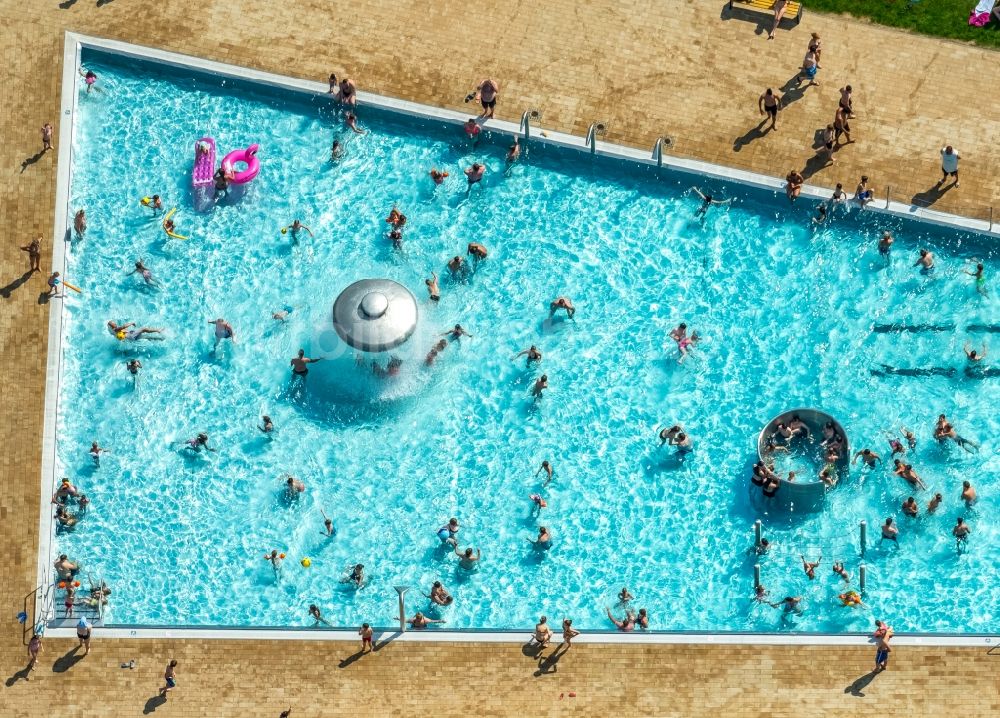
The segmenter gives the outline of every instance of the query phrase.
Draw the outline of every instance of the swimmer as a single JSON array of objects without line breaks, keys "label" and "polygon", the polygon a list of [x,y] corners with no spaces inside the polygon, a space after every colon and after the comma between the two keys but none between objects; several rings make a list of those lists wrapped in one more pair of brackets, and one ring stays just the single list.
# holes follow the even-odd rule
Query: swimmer
[{"label": "swimmer", "polygon": [[811,220],[814,225],[823,224],[827,218],[827,208],[825,203],[820,203],[817,208],[817,216]]},{"label": "swimmer", "polygon": [[635,616],[631,611],[627,611],[624,618],[621,620],[616,619],[612,614],[609,607],[606,607],[606,612],[609,619],[616,627],[619,631],[626,632],[630,632],[634,630],[635,626]]},{"label": "swimmer", "polygon": [[898,535],[898,528],[893,523],[892,517],[885,519],[885,523],[881,527],[881,540],[890,540],[896,542]]},{"label": "swimmer", "polygon": [[529,544],[531,544],[533,549],[537,551],[546,551],[552,547],[552,535],[545,526],[540,526],[537,539],[526,538]]},{"label": "swimmer", "polygon": [[530,494],[529,499],[533,502],[532,515],[536,516],[540,514],[541,509],[547,508],[547,503],[541,495],[537,494]]},{"label": "swimmer", "polygon": [[549,460],[543,460],[539,468],[534,476],[537,478],[540,473],[545,472],[546,474],[546,478],[543,484],[543,488],[551,482],[553,477],[553,470]]},{"label": "swimmer", "polygon": [[920,273],[926,275],[930,275],[935,269],[933,253],[925,249],[919,249],[919,257],[913,266],[920,266],[921,268]]},{"label": "swimmer", "polygon": [[314,627],[321,622],[328,626],[332,625],[322,616],[320,609],[314,604],[310,604],[309,609],[309,614],[315,621]]},{"label": "swimmer", "polygon": [[910,464],[904,464],[900,459],[894,459],[894,474],[904,479],[912,485],[920,489],[926,489],[925,485]]},{"label": "swimmer", "polygon": [[934,513],[943,500],[943,497],[941,493],[936,493],[935,495],[928,504],[927,509],[927,513]]},{"label": "swimmer", "polygon": [[27,245],[19,247],[21,250],[28,253],[29,259],[29,271],[33,273],[34,272],[40,271],[40,264],[41,254],[40,247],[41,237],[34,239]]},{"label": "swimmer", "polygon": [[214,185],[214,195],[217,199],[220,194],[228,194],[229,185],[234,175],[230,172],[227,172],[224,167],[220,167],[213,175]]},{"label": "swimmer", "polygon": [[709,208],[713,205],[725,205],[730,203],[733,199],[720,200],[714,199],[711,194],[705,194],[697,187],[692,187],[689,189],[701,198],[702,202],[695,214],[696,217],[706,215]]},{"label": "swimmer", "polygon": [[787,596],[779,602],[771,604],[771,605],[776,608],[781,606],[785,615],[793,613],[797,615],[802,615],[802,610],[801,606],[802,598],[800,597]]},{"label": "swimmer", "polygon": [[535,627],[531,640],[538,645],[538,649],[543,649],[548,646],[553,634],[547,623],[547,617],[542,615]]},{"label": "swimmer", "polygon": [[364,134],[367,132],[365,130],[361,129],[357,126],[357,119],[354,114],[349,112],[345,118],[345,123],[347,127],[351,129],[354,133],[359,134]]},{"label": "swimmer", "polygon": [[150,197],[144,197],[141,201],[142,206],[151,209],[153,218],[156,216],[163,211],[163,204],[159,194],[155,194]]},{"label": "swimmer", "polygon": [[811,434],[811,433],[807,425],[800,418],[797,414],[794,414],[787,423],[788,428],[792,431],[795,436],[804,437],[808,438]]},{"label": "swimmer", "polygon": [[452,517],[448,523],[437,530],[437,535],[442,544],[450,544],[453,548],[457,546],[457,535],[460,529],[459,519]]},{"label": "swimmer", "polygon": [[380,364],[374,360],[372,362],[372,371],[374,375],[382,378],[393,377],[398,375],[403,362],[404,361],[400,358],[391,354],[385,368],[382,368]]},{"label": "swimmer", "polygon": [[464,329],[460,324],[456,324],[452,329],[441,334],[440,336],[446,336],[452,340],[458,340],[463,336],[473,338],[473,336]]},{"label": "swimmer", "polygon": [[468,185],[471,190],[472,185],[481,181],[486,170],[485,166],[479,163],[474,163],[464,171],[467,178]]},{"label": "swimmer", "polygon": [[687,324],[682,322],[674,329],[669,334],[670,338],[674,339],[677,344],[679,352],[678,364],[682,363],[684,359],[688,356],[689,349],[693,347],[698,338],[696,332],[689,336],[687,334]]},{"label": "swimmer", "polygon": [[110,450],[99,446],[98,442],[93,441],[88,453],[92,457],[95,466],[100,466],[100,457],[101,453],[105,453]]},{"label": "swimmer", "polygon": [[87,223],[85,211],[84,209],[80,209],[74,216],[74,230],[77,236],[82,239],[84,236],[87,229]]},{"label": "swimmer", "polygon": [[891,458],[898,454],[903,455],[906,453],[906,449],[902,444],[895,436],[889,435],[889,439],[888,439],[891,450]]},{"label": "swimmer", "polygon": [[804,571],[810,580],[815,579],[815,570],[820,564],[822,558],[821,554],[817,562],[807,562],[803,555],[799,554],[801,559]]},{"label": "swimmer", "polygon": [[623,605],[628,603],[636,598],[629,591],[627,587],[623,587],[618,595],[619,605]]},{"label": "swimmer", "polygon": [[900,428],[900,430],[906,440],[911,451],[915,449],[917,444],[917,440],[913,432],[908,429],[905,426]]},{"label": "swimmer", "polygon": [[917,517],[919,512],[919,508],[913,496],[909,496],[902,504],[901,508],[904,514],[911,517]]},{"label": "swimmer", "polygon": [[855,591],[851,590],[838,595],[838,598],[842,601],[842,606],[849,607],[860,607],[864,608],[865,606],[861,599],[860,595]]},{"label": "swimmer", "polygon": [[542,398],[543,391],[549,387],[548,382],[547,375],[544,374],[536,380],[532,388],[532,394],[536,400]]},{"label": "swimmer", "polygon": [[59,578],[63,580],[71,580],[76,573],[80,570],[80,565],[69,560],[66,554],[61,554],[58,559],[54,562],[54,567]]},{"label": "swimmer", "polygon": [[832,464],[827,464],[819,473],[818,477],[824,485],[831,488],[837,484],[837,477],[832,468]]},{"label": "swimmer", "polygon": [[794,202],[796,198],[800,195],[804,181],[804,177],[797,170],[791,170],[786,176],[786,194],[790,202]]},{"label": "swimmer", "polygon": [[567,317],[571,319],[574,317],[576,311],[571,299],[563,296],[560,296],[550,303],[550,317],[554,315],[559,309],[565,310]]},{"label": "swimmer", "polygon": [[272,319],[278,321],[283,322],[287,321],[289,315],[294,311],[294,307],[289,305],[285,305],[282,310],[272,313]]},{"label": "swimmer", "polygon": [[459,556],[459,565],[462,569],[471,570],[475,568],[475,563],[481,560],[481,551],[476,548],[475,553],[472,547],[469,547],[462,551],[461,552],[457,545],[454,548],[454,553]]},{"label": "swimmer", "polygon": [[[869,178],[867,175],[863,175],[860,180],[855,192],[854,198],[863,208],[874,199],[874,191],[868,187]],[[848,143],[851,143],[849,129],[845,121],[843,129],[848,137]]]},{"label": "swimmer", "polygon": [[355,83],[352,79],[345,77],[340,80],[337,91],[334,98],[335,101],[350,106],[356,106],[357,100]]},{"label": "swimmer", "polygon": [[442,624],[447,622],[442,619],[433,619],[426,617],[423,613],[418,611],[413,617],[404,619],[410,625],[412,629],[419,630],[427,628],[431,624]]},{"label": "swimmer", "polygon": [[138,359],[131,359],[125,363],[125,367],[132,377],[133,387],[136,389],[139,373],[142,368],[142,362]]},{"label": "swimmer", "polygon": [[894,242],[894,238],[891,232],[888,231],[884,231],[879,239],[877,247],[879,254],[885,258],[887,262],[889,262],[891,249]]},{"label": "swimmer", "polygon": [[442,585],[441,581],[435,581],[433,584],[429,594],[424,594],[433,604],[440,606],[448,606],[452,604],[454,600],[447,590]]},{"label": "swimmer", "polygon": [[285,487],[285,494],[286,498],[295,498],[300,494],[304,492],[306,488],[304,483],[292,476],[288,476],[284,481]]},{"label": "swimmer", "polygon": [[388,232],[386,236],[391,240],[394,249],[398,250],[402,249],[402,242],[403,236],[401,230],[397,229],[393,229]]},{"label": "swimmer", "polygon": [[68,502],[69,498],[75,497],[79,494],[77,487],[71,483],[68,478],[63,478],[61,481],[59,486],[52,497],[51,504],[64,504]]},{"label": "swimmer", "polygon": [[97,76],[93,71],[85,69],[81,67],[78,72],[85,79],[85,83],[87,86],[87,93],[91,93],[91,88],[98,92],[102,92],[101,88],[96,87]]},{"label": "swimmer", "polygon": [[949,438],[969,453],[978,453],[979,449],[979,444],[958,435],[953,426],[947,420],[944,414],[939,415],[935,431],[935,437],[940,443]]},{"label": "swimmer", "polygon": [[314,235],[309,227],[304,225],[299,219],[294,219],[291,224],[281,229],[281,233],[284,234],[289,231],[291,232],[292,240],[294,241],[298,241],[299,232],[303,230],[309,234],[310,238],[314,238]]},{"label": "swimmer", "polygon": [[449,173],[445,171],[440,171],[435,168],[432,168],[429,173],[430,176],[435,184],[440,186],[449,175]]},{"label": "swimmer", "polygon": [[762,537],[759,543],[754,546],[754,553],[759,556],[766,555],[770,549],[771,545],[770,541],[766,538]]},{"label": "swimmer", "polygon": [[208,446],[209,437],[208,437],[207,433],[201,432],[195,438],[184,441],[182,449],[189,449],[199,454],[203,448],[204,449],[210,452],[216,452],[216,449]]},{"label": "swimmer", "polygon": [[680,430],[676,435],[668,440],[668,444],[677,448],[676,455],[679,461],[684,461],[685,457],[693,452],[693,444],[689,435]]},{"label": "swimmer", "polygon": [[976,289],[978,293],[985,297],[987,293],[986,289],[984,271],[984,265],[981,263],[977,263],[975,271],[971,272],[963,269],[962,272],[975,278]]},{"label": "swimmer", "polygon": [[262,433],[266,434],[270,434],[274,432],[274,427],[272,419],[269,415],[262,415],[262,425],[258,425],[257,427]]},{"label": "swimmer", "polygon": [[763,584],[758,584],[755,588],[755,595],[753,600],[758,603],[768,603],[767,598],[770,594]]},{"label": "swimmer", "polygon": [[214,325],[214,346],[213,351],[218,348],[220,341],[227,339],[231,339],[234,344],[236,342],[234,330],[230,324],[221,317],[214,320],[208,320],[208,324]]},{"label": "swimmer", "polygon": [[530,367],[532,363],[542,361],[542,354],[535,345],[531,345],[528,349],[519,352],[512,357],[512,361],[522,356],[526,356],[526,365]]},{"label": "swimmer", "polygon": [[976,491],[968,480],[964,480],[963,483],[963,489],[961,494],[961,498],[965,503],[967,507],[971,507],[977,501],[978,497]]},{"label": "swimmer", "polygon": [[[172,218],[176,210],[171,210],[164,219],[161,225],[163,229],[169,237],[177,234],[177,227],[175,222]],[[185,239],[185,237],[181,237],[177,235],[178,238]]]},{"label": "swimmer", "polygon": [[963,542],[967,541],[968,537],[971,532],[971,528],[964,522],[963,518],[958,517],[956,523],[951,532],[956,539],[956,547],[960,547]]},{"label": "swimmer", "polygon": [[855,464],[858,458],[862,458],[864,464],[870,468],[874,468],[877,463],[882,463],[882,459],[879,455],[868,448],[865,448],[855,453],[852,461],[852,465]]},{"label": "swimmer", "polygon": [[674,444],[674,439],[683,431],[680,424],[675,424],[668,429],[665,427],[661,429],[659,434],[660,440],[660,446],[662,446],[669,441],[672,447]]},{"label": "swimmer", "polygon": [[356,588],[361,588],[365,582],[364,565],[359,563],[354,566],[345,576],[340,579],[340,583],[353,583]]},{"label": "swimmer", "polygon": [[397,229],[401,228],[406,225],[407,220],[406,216],[402,213],[394,206],[385,220],[386,223]]},{"label": "swimmer", "polygon": [[325,513],[321,508],[321,514],[324,519],[324,530],[323,534],[328,537],[332,537],[336,535],[336,530],[333,521]]},{"label": "swimmer", "polygon": [[845,583],[850,583],[850,575],[846,570],[844,566],[843,562],[833,562],[833,572],[841,577]]},{"label": "swimmer", "polygon": [[148,336],[149,335],[162,333],[163,328],[137,327],[134,322],[118,325],[113,321],[109,320],[106,325],[110,334],[120,341],[136,341],[144,338],[162,340],[164,337]]},{"label": "swimmer", "polygon": [[505,161],[508,170],[519,158],[521,153],[521,147],[519,143],[519,139],[515,136],[512,143],[509,147],[505,157]]},{"label": "swimmer", "polygon": [[767,479],[762,487],[763,496],[769,498],[773,498],[780,487],[780,479],[775,476]]},{"label": "swimmer", "polygon": [[90,503],[90,501],[86,495],[82,493],[80,493],[77,498],[78,513],[77,516],[80,517],[84,516],[87,512],[87,509]]},{"label": "swimmer", "polygon": [[971,348],[971,344],[967,343],[963,346],[963,350],[967,357],[968,361],[972,364],[982,361],[986,357],[987,353],[986,345],[984,344],[981,352],[977,352],[975,349]]},{"label": "swimmer", "polygon": [[293,377],[303,380],[308,373],[308,364],[315,363],[322,361],[323,357],[313,358],[306,357],[303,349],[300,349],[296,357],[290,360],[290,364],[292,368]]},{"label": "swimmer", "polygon": [[488,252],[485,246],[479,243],[472,242],[467,244],[467,254],[472,256],[475,262],[483,260],[487,258]]},{"label": "swimmer", "polygon": [[139,274],[147,285],[158,285],[157,280],[153,277],[151,272],[148,267],[146,267],[141,258],[134,263],[134,269],[126,274],[127,277],[133,274]]},{"label": "swimmer", "polygon": [[265,556],[265,558],[270,561],[273,570],[276,578],[280,576],[282,559],[278,551],[275,549]]},{"label": "swimmer", "polygon": [[344,150],[343,146],[339,140],[334,139],[331,146],[331,162],[335,162],[341,159],[344,155]]},{"label": "swimmer", "polygon": [[452,276],[455,277],[465,273],[466,271],[465,261],[461,256],[456,255],[448,262],[447,267]]}]

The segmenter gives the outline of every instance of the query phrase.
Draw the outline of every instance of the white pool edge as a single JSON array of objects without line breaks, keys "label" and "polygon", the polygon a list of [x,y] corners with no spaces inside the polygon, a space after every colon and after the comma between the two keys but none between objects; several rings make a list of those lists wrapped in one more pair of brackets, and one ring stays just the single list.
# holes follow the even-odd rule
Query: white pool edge
[{"label": "white pool edge", "polygon": [[[327,85],[123,42],[66,32],[64,45],[58,163],[53,238],[53,271],[65,272],[66,235],[70,227],[69,191],[71,182],[73,129],[78,95],[77,82],[81,50],[89,48],[253,82],[312,95],[327,95]],[[57,481],[56,439],[63,325],[63,309],[61,303],[57,311],[50,311],[42,450],[39,525],[38,586],[50,585],[54,528],[49,500]],[[870,638],[856,634],[710,633],[632,633],[601,632],[584,634],[575,640],[580,643],[639,644],[858,646],[870,644]],[[356,630],[323,630],[186,627],[107,627],[101,627],[98,635],[105,638],[258,640],[307,640],[358,641]],[[1000,238],[1000,229],[992,229],[989,222],[939,212],[897,202],[873,201],[866,210]],[[753,172],[663,155],[662,168],[741,184],[782,193],[785,181]],[[399,633],[383,629],[377,638],[418,642],[502,643],[525,643],[527,632],[448,631],[438,630]],[[421,118],[461,124],[469,114],[358,91],[358,103]],[[896,636],[896,645],[992,647],[1000,642],[1000,635],[949,635],[922,634]],[[658,166],[649,152],[599,141],[596,155]],[[583,138],[559,132],[535,128],[530,141],[591,152]],[[491,119],[489,128],[519,137],[523,131],[517,123]],[[805,184],[801,197],[828,200],[831,190]],[[75,629],[47,627],[46,636],[61,638],[75,637]],[[36,595],[36,616],[42,609],[42,595]]]}]

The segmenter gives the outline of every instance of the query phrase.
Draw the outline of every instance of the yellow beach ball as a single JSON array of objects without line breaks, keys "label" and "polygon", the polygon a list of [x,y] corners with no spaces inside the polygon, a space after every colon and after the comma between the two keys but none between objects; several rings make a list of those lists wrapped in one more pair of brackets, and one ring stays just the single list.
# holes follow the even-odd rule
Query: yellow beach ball
[{"label": "yellow beach ball", "polygon": [[311,565],[311,559],[307,557],[306,557],[301,560],[301,565],[306,568],[310,567]]}]

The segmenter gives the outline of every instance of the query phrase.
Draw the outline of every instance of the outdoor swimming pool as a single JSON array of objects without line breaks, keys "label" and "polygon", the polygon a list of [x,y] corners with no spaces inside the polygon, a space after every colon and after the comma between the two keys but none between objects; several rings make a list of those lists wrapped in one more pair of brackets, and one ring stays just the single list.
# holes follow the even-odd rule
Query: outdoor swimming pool
[{"label": "outdoor swimming pool", "polygon": [[[859,520],[869,521],[867,604],[898,631],[991,632],[1000,619],[995,562],[998,546],[997,378],[968,378],[961,346],[992,338],[967,326],[997,323],[996,288],[983,298],[963,270],[977,257],[994,278],[999,260],[990,240],[862,212],[840,213],[814,232],[812,205],[733,185],[638,167],[530,143],[520,163],[504,174],[505,138],[488,135],[473,151],[460,128],[360,108],[361,136],[351,133],[327,100],[219,81],[88,51],[83,64],[97,72],[103,93],[81,93],[76,120],[70,205],[86,208],[90,228],[68,248],[67,279],[85,290],[66,299],[57,443],[60,475],[71,476],[92,501],[87,517],[54,545],[115,590],[107,621],[118,624],[304,626],[311,602],[336,626],[395,623],[395,585],[409,585],[408,611],[427,609],[421,593],[440,579],[457,600],[438,614],[450,628],[525,628],[542,612],[586,629],[612,628],[603,613],[625,584],[650,613],[652,630],[841,632],[868,629],[873,613],[840,607],[831,560],[844,560],[857,588]],[[922,508],[938,490],[945,500],[937,514],[907,520],[898,507],[910,488],[887,470],[853,471],[815,516],[767,512],[748,486],[757,432],[774,414],[795,406],[818,406],[841,420],[855,449],[869,445],[888,459],[886,430],[913,427],[920,441],[910,460],[930,487],[917,496]],[[301,346],[313,357],[332,350],[329,310],[344,286],[368,276],[394,278],[419,299],[421,319],[399,378],[378,381],[348,355],[315,367],[302,392],[290,389],[289,360]],[[188,197],[193,141],[213,135],[221,152],[259,142],[262,172],[246,200],[197,215]],[[779,610],[753,603],[752,523],[758,516],[775,548],[759,562],[772,599],[803,595],[803,614],[784,621]],[[461,520],[459,544],[483,550],[479,571],[464,573],[434,534],[453,515]],[[163,342],[124,345],[104,329],[108,319],[167,329]],[[676,421],[694,437],[695,453],[682,464],[658,444],[656,429]],[[465,280],[451,280],[444,264],[473,241],[487,245],[491,255]],[[932,441],[933,421],[941,411],[982,448],[977,455]],[[158,192],[188,241],[168,240],[139,198]],[[682,366],[667,332],[683,320],[705,339]],[[420,363],[436,337],[458,321],[474,336],[451,344],[431,368]],[[736,201],[697,220],[691,184]],[[403,250],[392,250],[383,220],[394,204],[408,216]],[[210,320],[222,316],[234,326],[237,342],[214,353]],[[872,375],[882,366],[956,369],[951,376]],[[548,302],[563,294],[578,307],[574,321],[548,321]],[[874,324],[955,324],[947,331],[880,333]],[[477,159],[489,166],[485,180],[467,196],[462,170]],[[939,269],[929,278],[912,268],[918,246],[934,250]],[[887,515],[900,523],[899,546],[879,546],[878,527]],[[965,551],[958,553],[950,531],[960,514],[974,527]],[[354,563],[364,563],[370,579],[360,591],[338,581]],[[204,430],[215,453],[188,455],[177,446]],[[898,235],[890,267],[874,249],[885,227]],[[541,554],[527,544],[542,524],[553,530],[554,546]],[[307,485],[298,501],[284,500],[281,479],[291,473]],[[510,358],[533,343],[545,353],[539,370]],[[958,501],[963,478],[970,478],[982,497],[971,511]],[[151,289],[129,272],[140,257],[162,285]],[[434,270],[441,277],[442,300],[431,304],[422,282]],[[296,217],[312,229],[296,243],[278,231]],[[803,575],[798,554],[824,558],[814,582]],[[273,548],[288,554],[278,580],[262,555]],[[543,458],[553,462],[556,477],[546,488],[534,474]],[[551,388],[535,403],[529,389],[543,370]],[[136,390],[123,364],[133,357],[144,364]],[[87,451],[93,440],[110,449],[95,469]],[[272,441],[255,428],[266,412],[278,428]],[[426,175],[432,166],[452,174],[439,188]],[[549,507],[533,517],[531,493],[542,493]],[[328,158],[335,136],[347,147],[339,163]],[[325,538],[321,510],[334,520],[338,535]],[[295,308],[285,324],[270,317],[285,305]]]}]

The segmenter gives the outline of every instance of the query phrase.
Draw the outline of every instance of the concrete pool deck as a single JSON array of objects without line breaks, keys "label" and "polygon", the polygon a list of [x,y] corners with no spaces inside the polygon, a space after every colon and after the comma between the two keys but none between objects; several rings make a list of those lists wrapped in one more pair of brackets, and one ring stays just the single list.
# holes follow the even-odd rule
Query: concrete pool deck
[{"label": "concrete pool deck", "polygon": [[[54,153],[34,159],[42,122],[58,124],[63,30],[73,30],[313,79],[347,68],[363,89],[457,109],[469,85],[489,73],[503,82],[498,117],[516,121],[527,106],[543,109],[542,127],[583,134],[592,120],[609,120],[609,140],[646,148],[662,132],[676,138],[676,154],[781,176],[813,153],[808,149],[820,102],[810,89],[782,115],[781,130],[733,152],[732,140],[756,123],[756,80],[775,67],[789,68],[770,83],[777,87],[798,65],[810,28],[825,38],[822,108],[836,108],[836,73],[853,74],[862,60],[873,62],[865,84],[847,75],[857,92],[859,143],[840,153],[835,179],[828,168],[809,180],[816,185],[852,184],[862,172],[906,189],[904,197],[927,189],[938,177],[936,150],[946,140],[963,152],[963,186],[940,199],[941,209],[982,218],[982,208],[997,200],[996,159],[988,154],[998,123],[984,114],[974,82],[955,83],[966,67],[993,65],[997,54],[831,18],[808,15],[801,26],[768,44],[749,22],[720,19],[721,1],[655,7],[553,4],[518,10],[508,24],[509,7],[486,2],[470,13],[467,6],[364,2],[350,27],[336,28],[321,2],[289,3],[282,7],[220,2],[188,15],[186,4],[66,3],[36,7],[0,0],[7,38],[3,159],[8,169],[0,208],[9,237],[3,248],[5,397],[5,485],[0,507],[5,544],[3,602],[12,617],[35,584],[36,529],[48,307],[38,302],[44,276],[18,283],[27,259],[17,248],[37,233],[43,237],[43,270],[49,266],[54,192]],[[863,686],[873,658],[870,647],[623,645],[581,644],[535,680],[539,665],[511,644],[392,642],[373,656],[349,662],[354,646],[316,642],[172,640],[102,640],[97,633],[93,655],[77,663],[62,657],[75,641],[51,638],[31,684],[16,678],[24,660],[19,627],[8,618],[0,652],[10,680],[0,692],[0,715],[135,715],[151,710],[165,660],[178,657],[180,688],[158,712],[184,715],[276,714],[292,702],[296,715],[354,715],[360,706],[387,715],[537,712],[547,714],[693,715],[714,709],[728,715],[857,715],[862,698],[884,714],[927,714],[957,709],[973,716],[1000,711],[996,661],[981,648],[898,647],[891,670]],[[839,63],[835,47],[850,34],[850,56]],[[933,69],[912,73],[918,56],[935,60]],[[732,68],[732,74],[706,76],[705,67]],[[558,31],[571,21],[576,27],[571,43]],[[464,61],[465,47],[474,48],[482,60]],[[139,662],[135,672],[117,668],[133,657]],[[487,48],[475,45],[480,34],[493,39]],[[924,127],[943,134],[923,142]],[[900,50],[889,57],[878,54],[885,46]],[[225,27],[228,34],[206,31],[205,26]],[[746,108],[732,100],[747,95]]]}]

